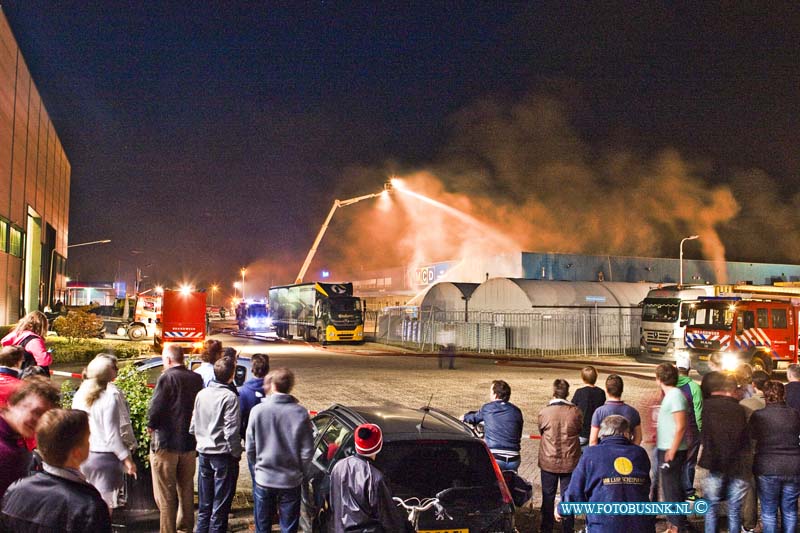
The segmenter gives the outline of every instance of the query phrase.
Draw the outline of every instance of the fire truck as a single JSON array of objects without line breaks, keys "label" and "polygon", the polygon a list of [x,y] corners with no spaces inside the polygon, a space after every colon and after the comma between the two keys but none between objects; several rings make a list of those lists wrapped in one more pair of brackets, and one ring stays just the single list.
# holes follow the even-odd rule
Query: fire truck
[{"label": "fire truck", "polygon": [[798,362],[798,321],[800,317],[800,292],[785,288],[768,286],[762,287],[745,285],[713,297],[702,297],[692,307],[685,333],[685,345],[701,374],[708,370],[708,360],[712,353],[720,353],[723,370],[732,370],[741,363],[747,363],[770,374],[776,369],[785,369],[789,364]]},{"label": "fire truck", "polygon": [[88,311],[97,315],[103,320],[105,331],[115,333],[120,336],[127,336],[130,340],[139,341],[146,337],[153,337],[156,319],[158,315],[160,304],[160,297],[140,293],[136,297],[116,298],[114,305],[104,306],[96,306]]},{"label": "fire truck", "polygon": [[156,319],[156,324],[154,336],[154,350],[160,354],[166,344],[177,343],[192,351],[200,351],[206,336],[206,293],[192,290],[188,287],[184,287],[179,290],[163,290],[161,310]]}]

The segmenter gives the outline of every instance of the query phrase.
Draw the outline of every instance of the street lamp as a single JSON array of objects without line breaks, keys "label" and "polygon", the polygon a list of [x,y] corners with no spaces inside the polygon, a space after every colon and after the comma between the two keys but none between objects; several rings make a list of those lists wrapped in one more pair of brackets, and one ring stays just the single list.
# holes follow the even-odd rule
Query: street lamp
[{"label": "street lamp", "polygon": [[699,235],[694,235],[684,238],[680,241],[679,254],[679,287],[683,287],[683,245],[685,241],[690,240],[695,240],[699,238]]},{"label": "street lamp", "polygon": [[241,271],[241,275],[242,279],[241,286],[241,292],[242,300],[245,300],[245,278],[246,268],[242,266]]},{"label": "street lamp", "polygon": [[211,293],[211,304],[213,307],[214,303],[214,296],[215,292],[220,288],[215,284],[214,284],[210,287]]},{"label": "street lamp", "polygon": [[[48,289],[48,298],[52,305],[53,301],[52,289],[55,278],[55,273],[53,272],[54,258],[56,251],[55,246],[51,251],[50,264],[48,274],[49,272]],[[102,240],[98,240],[67,245],[67,249],[71,248],[110,243],[111,239],[104,239]]]}]

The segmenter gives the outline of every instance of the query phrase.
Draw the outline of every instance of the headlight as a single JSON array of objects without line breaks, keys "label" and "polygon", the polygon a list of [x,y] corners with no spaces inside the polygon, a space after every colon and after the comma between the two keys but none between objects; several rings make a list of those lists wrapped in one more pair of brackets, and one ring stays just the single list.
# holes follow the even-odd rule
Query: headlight
[{"label": "headlight", "polygon": [[738,367],[739,363],[739,359],[737,355],[732,353],[724,353],[722,356],[721,364],[723,371],[734,371]]},{"label": "headlight", "polygon": [[253,327],[257,324],[257,320],[252,318],[248,318],[246,321],[246,323],[248,327]]}]

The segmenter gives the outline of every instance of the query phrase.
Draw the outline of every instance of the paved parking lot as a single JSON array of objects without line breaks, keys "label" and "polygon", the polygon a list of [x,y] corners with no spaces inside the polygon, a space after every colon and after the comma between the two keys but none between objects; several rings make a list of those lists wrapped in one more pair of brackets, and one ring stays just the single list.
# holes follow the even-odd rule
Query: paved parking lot
[{"label": "paved parking lot", "polygon": [[[240,347],[245,354],[265,350],[270,356],[272,366],[288,366],[296,373],[297,381],[294,394],[305,407],[313,411],[319,411],[334,403],[349,405],[401,405],[409,407],[419,407],[429,404],[458,417],[467,411],[477,409],[487,401],[492,380],[503,379],[513,387],[511,401],[520,407],[525,418],[524,431],[525,436],[538,435],[537,414],[551,400],[553,379],[562,378],[570,382],[570,398],[575,389],[581,385],[580,370],[586,364],[596,364],[599,373],[598,384],[602,385],[610,373],[621,373],[625,382],[624,400],[639,408],[656,387],[653,375],[654,365],[641,364],[628,356],[593,358],[564,357],[555,362],[529,361],[510,362],[489,358],[457,358],[454,370],[439,369],[437,357],[429,355],[409,355],[398,352],[387,354],[387,348],[381,345],[366,345],[352,349],[357,355],[335,348],[326,350],[301,344],[270,343],[266,344],[220,336],[222,341],[245,342]],[[538,440],[527,438],[522,443],[523,461],[519,473],[535,485],[533,506],[540,505],[539,472],[537,465]],[[244,463],[240,484],[243,498],[249,490],[249,477]]]}]

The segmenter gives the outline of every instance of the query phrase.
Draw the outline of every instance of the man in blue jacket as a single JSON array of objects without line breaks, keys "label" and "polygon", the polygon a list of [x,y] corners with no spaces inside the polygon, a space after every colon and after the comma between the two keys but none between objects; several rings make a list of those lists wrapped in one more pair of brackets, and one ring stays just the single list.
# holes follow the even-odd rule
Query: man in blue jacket
[{"label": "man in blue jacket", "polygon": [[[631,441],[631,433],[627,419],[620,415],[610,415],[602,421],[599,432],[600,444],[585,449],[575,470],[565,496],[566,502],[648,502],[650,489],[650,461],[646,451]],[[642,533],[655,533],[654,516],[638,515],[590,515],[586,517],[587,529],[593,533],[617,533],[623,531]]]},{"label": "man in blue jacket", "polygon": [[465,414],[461,419],[465,422],[474,426],[483,421],[484,425],[484,439],[501,470],[517,471],[521,462],[520,452],[523,423],[523,417],[519,408],[510,402],[511,388],[507,382],[500,380],[496,380],[492,382],[490,393],[490,401],[482,406],[479,411]]}]

